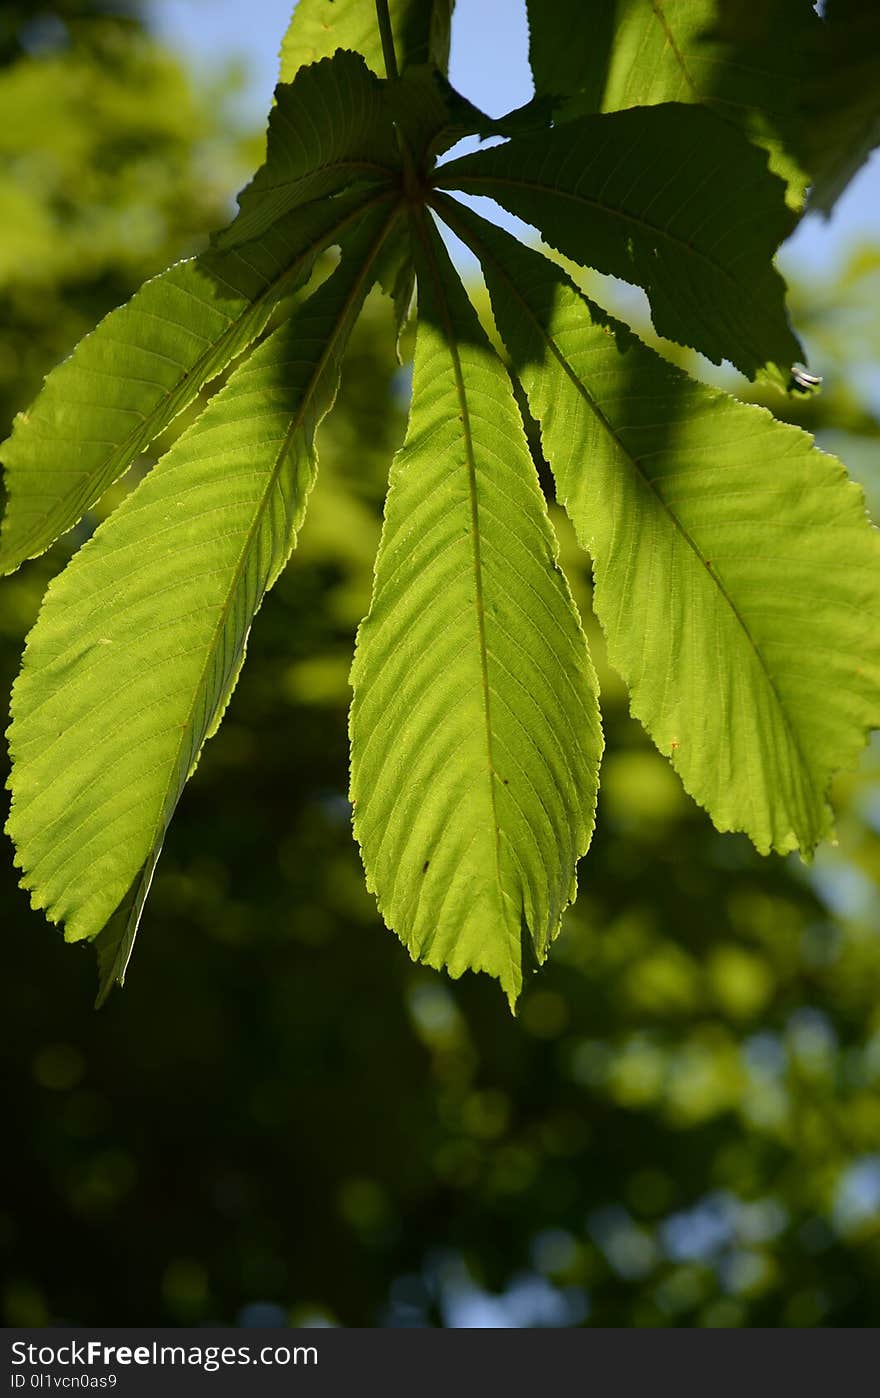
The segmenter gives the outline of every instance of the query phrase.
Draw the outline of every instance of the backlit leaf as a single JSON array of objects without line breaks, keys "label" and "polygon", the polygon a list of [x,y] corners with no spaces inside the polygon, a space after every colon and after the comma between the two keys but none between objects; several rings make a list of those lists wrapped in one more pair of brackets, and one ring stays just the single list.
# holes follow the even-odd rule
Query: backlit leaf
[{"label": "backlit leaf", "polygon": [[31,409],[17,416],[12,434],[1,450],[7,501],[0,539],[0,572],[11,572],[71,528],[132,462],[265,327],[276,304],[304,284],[320,251],[344,235],[359,216],[369,197],[361,192],[307,207],[277,223],[258,245],[240,254],[210,251],[147,282],[128,304],[112,312],[77,347],[72,355],[53,371]]},{"label": "backlit leaf", "polygon": [[436,172],[439,187],[490,196],[540,231],[546,242],[571,259],[644,287],[658,334],[698,349],[716,363],[726,358],[751,377],[761,372],[787,386],[791,364],[804,355],[787,321],[783,281],[771,263],[776,248],[792,227],[793,216],[785,205],[783,183],[768,173],[765,155],[707,109],[679,104],[665,105],[580,118],[545,133],[516,137],[505,144],[449,162]]},{"label": "backlit leaf", "polygon": [[603,0],[563,0],[553,5],[529,0],[530,56],[538,90],[568,99],[557,103],[557,118],[670,102],[699,103],[711,106],[717,115],[741,127],[752,140],[768,149],[771,169],[787,181],[791,206],[801,208],[808,180],[804,168],[804,135],[800,104],[821,22],[805,0],[766,0],[758,5],[745,0],[631,0],[615,5]]},{"label": "backlit leaf", "polygon": [[563,503],[596,570],[594,605],[607,637],[610,659],[629,684],[633,710],[720,829],[745,830],[761,851],[800,849],[808,854],[831,827],[826,792],[833,773],[852,764],[880,715],[880,534],[866,518],[864,498],[837,460],[817,450],[805,432],[689,378],[586,300],[551,262],[465,211],[454,218],[482,260],[497,322],[526,390]]},{"label": "backlit leaf", "polygon": [[415,958],[458,975],[470,967],[498,977],[512,1004],[521,990],[524,967],[544,959],[575,888],[575,862],[590,843],[601,745],[594,676],[575,607],[556,561],[557,548],[506,372],[487,342],[435,231],[425,222],[418,256],[419,322],[413,397],[406,443],[393,465],[370,614],[360,628],[352,677],[352,794],[355,831],[381,912]]},{"label": "backlit leaf", "polygon": [[11,705],[12,803],[8,826],[33,904],[64,925],[68,941],[94,937],[119,909],[102,948],[104,986],[124,969],[153,865],[181,791],[222,716],[241,666],[253,616],[293,548],[315,472],[314,431],[335,398],[344,343],[370,284],[375,260],[394,214],[384,209],[357,232],[334,275],[238,369],[202,415],[52,583],[29,641]]}]

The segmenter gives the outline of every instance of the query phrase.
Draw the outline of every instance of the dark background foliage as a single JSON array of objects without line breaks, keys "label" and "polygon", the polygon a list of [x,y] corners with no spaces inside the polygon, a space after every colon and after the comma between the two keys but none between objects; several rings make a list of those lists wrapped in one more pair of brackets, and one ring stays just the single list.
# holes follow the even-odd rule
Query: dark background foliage
[{"label": "dark background foliage", "polygon": [[[355,336],[339,406],[322,438],[322,472],[300,548],[257,620],[243,677],[219,736],[210,743],[172,826],[126,987],[95,1015],[92,952],[64,944],[17,888],[8,841],[0,865],[4,969],[0,1006],[6,1103],[0,1223],[4,1323],[217,1323],[735,1325],[870,1325],[880,1305],[880,816],[875,755],[837,785],[840,843],[809,872],[796,860],[760,859],[741,838],[717,834],[631,720],[596,633],[608,746],[597,837],[580,873],[581,895],[547,967],[525,992],[517,1021],[486,977],[451,981],[414,965],[377,918],[349,832],[345,685],[354,629],[367,604],[385,469],[403,429],[408,379],[393,360],[388,303],[375,298]],[[44,7],[7,3],[0,30],[0,100],[19,115],[0,143],[0,344],[2,431],[51,366],[96,319],[227,216],[228,193],[245,176],[254,146],[231,129],[221,94],[200,90],[132,12],[82,0]],[[876,350],[863,309],[877,289],[880,253],[864,248],[831,285],[806,288],[799,320],[830,380],[825,394],[794,409],[866,477],[880,430],[862,370]],[[51,553],[5,583],[0,604],[0,667],[7,692],[44,584],[96,522],[100,510]],[[565,560],[586,613],[589,578],[563,533]]]}]

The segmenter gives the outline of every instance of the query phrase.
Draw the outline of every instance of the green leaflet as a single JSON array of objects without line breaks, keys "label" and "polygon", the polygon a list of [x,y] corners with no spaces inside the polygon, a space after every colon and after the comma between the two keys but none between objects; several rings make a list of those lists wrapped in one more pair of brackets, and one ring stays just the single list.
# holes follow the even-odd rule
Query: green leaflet
[{"label": "green leaflet", "polygon": [[128,304],[110,313],[50,375],[31,409],[17,416],[12,435],[2,448],[7,502],[0,540],[0,572],[12,572],[27,558],[36,556],[73,525],[207,384],[262,332],[276,303],[305,284],[320,250],[344,235],[371,199],[363,191],[307,207],[278,222],[259,244],[238,253],[208,252],[147,282]]},{"label": "green leaflet", "polygon": [[490,134],[493,122],[453,89],[443,75],[429,65],[411,67],[397,80],[388,84],[387,97],[390,114],[405,134],[408,149],[416,165],[427,167],[433,164],[436,157],[466,135],[477,133],[484,135]]},{"label": "green leaflet", "polygon": [[784,202],[782,183],[767,172],[765,156],[732,127],[704,108],[674,103],[577,119],[545,133],[516,137],[503,145],[450,162],[437,170],[437,186],[492,197],[539,230],[547,243],[574,260],[644,287],[658,334],[699,350],[716,363],[727,357],[750,378],[763,373],[784,387],[789,381],[791,364],[804,356],[786,318],[783,281],[772,265],[773,252],[792,227],[793,217]]},{"label": "green leaflet", "polygon": [[119,907],[121,911],[101,945],[104,979],[122,974],[162,837],[203,744],[219,723],[241,666],[252,618],[290,553],[314,477],[314,430],[334,400],[345,341],[372,279],[375,258],[396,212],[374,213],[345,247],[341,264],[331,278],[234,373],[203,414],[50,585],[13,694],[11,809],[8,825],[34,906],[66,925],[67,940],[95,937]]},{"label": "green leaflet", "polygon": [[405,132],[408,147],[416,162],[433,163],[435,158],[466,136],[477,135],[484,139],[491,136],[511,136],[546,130],[552,118],[552,103],[542,99],[535,99],[499,118],[489,117],[455,89],[441,73],[429,66],[411,67],[395,82],[388,85],[388,104],[392,116]]},{"label": "green leaflet", "polygon": [[584,111],[601,111],[606,66],[615,20],[615,3],[594,4],[591,0],[560,0],[549,6],[542,0],[526,0],[529,34],[529,60],[536,92],[559,99],[578,93],[583,95]]},{"label": "green leaflet", "polygon": [[292,83],[278,85],[269,119],[266,160],[239,198],[240,212],[229,227],[215,237],[216,246],[226,249],[259,238],[285,213],[357,182],[388,185],[399,166],[399,153],[382,86],[358,53],[340,52],[298,72]]},{"label": "green leaflet", "polygon": [[468,967],[498,977],[513,1005],[523,984],[523,949],[542,962],[567,904],[575,894],[575,861],[586,850],[592,830],[601,740],[595,681],[575,607],[556,563],[557,548],[506,372],[491,349],[433,227],[422,218],[418,256],[419,318],[413,397],[406,442],[392,469],[370,614],[360,628],[352,674],[352,795],[355,832],[381,913],[415,958],[459,976]]},{"label": "green leaflet", "polygon": [[720,829],[746,830],[760,851],[811,850],[831,827],[825,797],[831,775],[854,762],[870,728],[880,724],[880,533],[868,524],[862,493],[835,459],[818,451],[804,432],[687,377],[579,294],[558,267],[445,199],[442,210],[481,259],[498,326],[527,393],[565,507],[595,565],[595,609],[608,638],[609,656],[630,687],[633,710]]},{"label": "green leaflet", "polygon": [[400,348],[402,335],[410,317],[414,301],[415,278],[409,234],[404,222],[400,221],[387,240],[377,265],[376,279],[381,288],[391,300],[395,331],[395,346],[399,364],[403,362]]},{"label": "green leaflet", "polygon": [[787,182],[791,207],[801,209],[808,180],[803,168],[804,138],[800,99],[822,23],[805,0],[765,0],[759,5],[726,4],[721,0],[582,0],[549,6],[539,0],[529,0],[530,54],[537,90],[569,98],[558,106],[562,119],[597,111],[607,112],[674,101],[710,105],[719,116],[741,127],[750,139],[769,150],[770,168]]},{"label": "green leaflet", "polygon": [[99,989],[96,997],[95,1008],[100,1008],[116,984],[123,986],[143,910],[161,852],[164,836],[163,832],[158,834],[142,868],[135,877],[128,892],[94,941],[97,963]]},{"label": "green leaflet", "polygon": [[[281,46],[280,82],[290,82],[302,66],[330,56],[338,49],[356,50],[363,55],[368,65],[377,76],[385,77],[385,69],[374,4],[362,0],[298,0]],[[401,71],[410,65],[431,62],[443,73],[448,69],[451,18],[454,0],[388,0],[398,66]]]}]

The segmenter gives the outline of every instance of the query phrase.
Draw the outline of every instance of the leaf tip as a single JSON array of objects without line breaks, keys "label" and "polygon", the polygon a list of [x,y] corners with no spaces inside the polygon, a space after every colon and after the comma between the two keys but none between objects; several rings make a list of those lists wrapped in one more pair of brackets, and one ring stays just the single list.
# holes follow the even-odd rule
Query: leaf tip
[{"label": "leaf tip", "polygon": [[124,976],[102,973],[99,965],[98,990],[93,1007],[95,1011],[102,1009],[116,986],[123,988],[124,984]]}]

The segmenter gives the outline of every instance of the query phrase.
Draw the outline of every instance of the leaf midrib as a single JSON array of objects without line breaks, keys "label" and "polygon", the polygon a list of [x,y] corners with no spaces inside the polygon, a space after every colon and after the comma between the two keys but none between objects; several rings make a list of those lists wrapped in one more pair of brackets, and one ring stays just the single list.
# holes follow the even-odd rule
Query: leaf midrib
[{"label": "leaf midrib", "polygon": [[672,27],[663,10],[662,0],[650,0],[652,13],[663,32],[671,50],[675,61],[680,69],[686,84],[692,95],[694,100],[698,102],[702,100],[700,92],[687,67],[684,57],[673,32]]},{"label": "leaf midrib", "polygon": [[[327,163],[296,176],[271,180],[258,186],[254,193],[262,197],[255,208],[243,208],[231,225],[218,236],[217,243],[221,252],[235,252],[264,235],[280,219],[294,212],[296,208],[343,192],[346,187],[359,182],[358,177],[373,184],[382,180],[377,198],[390,193],[396,173],[393,167],[364,159],[351,159],[346,157]],[[268,214],[262,205],[267,198],[282,203]],[[330,188],[322,189],[328,175],[334,176]],[[321,192],[315,193],[309,187],[316,185]],[[302,191],[306,191],[305,198],[301,198]]]},{"label": "leaf midrib", "polygon": [[[275,487],[292,442],[303,423],[314,393],[335,350],[352,308],[361,294],[377,257],[402,208],[397,204],[391,211],[369,253],[364,259],[360,273],[344,302],[333,330],[311,374],[300,403],[275,458],[274,464],[244,542],[229,585],[226,598],[214,631],[215,640],[224,630],[245,564],[265,512],[267,502]],[[179,781],[179,766],[186,736],[191,738],[194,713],[203,691],[205,680],[215,649],[213,644],[207,651],[205,663],[193,692],[194,696],[181,731],[181,738],[169,769],[172,773],[163,793],[158,815],[149,837],[147,863],[160,837],[160,828],[167,830],[170,819],[165,812],[175,773]],[[214,717],[213,712],[205,729],[209,730]],[[140,878],[143,864],[134,879]]]},{"label": "leaf midrib", "polygon": [[[741,291],[743,287],[724,264],[718,262],[691,242],[638,216],[578,192],[563,190],[552,184],[510,176],[470,174],[456,174],[455,169],[457,162],[452,162],[439,168],[435,185],[437,189],[464,188],[468,185],[482,187],[477,191],[494,198],[487,186],[508,188],[546,197],[551,195],[636,226],[643,232],[656,236],[700,261],[727,280],[734,289]],[[467,156],[462,159],[471,160],[473,156]]]},{"label": "leaf midrib", "polygon": [[[366,171],[393,181],[398,172],[392,166],[366,158],[341,157],[338,159],[325,162],[300,174],[287,178],[268,180],[258,188],[260,193],[271,193],[279,191],[293,191],[319,179],[329,173]],[[230,228],[231,233],[234,228],[234,223]]]},{"label": "leaf midrib", "polygon": [[469,404],[462,370],[457,337],[444,293],[443,283],[437,263],[424,207],[418,207],[414,212],[413,220],[433,282],[450,356],[460,408],[468,476],[471,551],[473,559],[485,737],[493,824],[493,837],[495,856],[495,878],[499,899],[503,904],[504,894],[501,877],[500,828],[496,796],[496,772],[493,748],[491,714],[491,692],[488,669],[488,645],[486,633],[476,464],[470,420]]},{"label": "leaf midrib", "polygon": [[[459,225],[454,230],[466,241],[481,261],[488,258],[502,277],[517,302],[601,426],[649,490],[716,586],[749,644],[774,698],[808,783],[810,771],[798,737],[761,652],[751,633],[743,616],[716,570],[709,567],[695,540],[676,514],[671,510],[651,479],[645,475],[638,457],[634,457],[561,350],[549,330],[544,327],[503,266],[472,229],[468,220],[461,218],[448,207],[456,202],[440,196],[443,215],[450,223]],[[580,296],[580,292],[569,282],[570,287]]]}]

